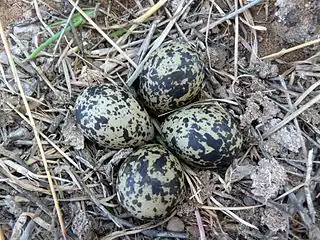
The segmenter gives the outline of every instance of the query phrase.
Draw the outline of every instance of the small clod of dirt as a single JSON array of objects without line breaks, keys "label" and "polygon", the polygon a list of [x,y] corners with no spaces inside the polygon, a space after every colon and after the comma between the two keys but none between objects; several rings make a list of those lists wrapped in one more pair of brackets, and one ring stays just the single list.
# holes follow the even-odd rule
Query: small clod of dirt
[{"label": "small clod of dirt", "polygon": [[231,179],[230,179],[232,183],[235,182],[239,181],[245,178],[250,175],[255,168],[253,165],[248,164],[246,165],[242,165],[236,166],[235,170],[234,168],[231,174]]},{"label": "small clod of dirt", "polygon": [[282,149],[283,149],[279,143],[273,140],[265,140],[267,141],[263,141],[261,144],[262,149],[272,156],[277,157],[275,156],[279,156],[282,151]]},{"label": "small clod of dirt", "polygon": [[267,207],[264,212],[264,214],[261,218],[261,223],[265,225],[269,228],[269,230],[273,232],[284,231],[287,229],[289,223],[289,219],[287,214],[280,210],[273,207]]},{"label": "small clod of dirt", "polygon": [[271,61],[263,61],[259,62],[256,62],[249,67],[249,71],[251,71],[256,72],[261,79],[265,79],[267,78],[274,77],[278,76],[279,70],[278,66],[276,64],[272,64]]},{"label": "small clod of dirt", "polygon": [[90,86],[95,84],[96,82],[101,83],[103,82],[105,77],[103,75],[101,71],[94,69],[88,69],[88,67],[83,67],[81,70],[81,72],[77,85],[82,86]]},{"label": "small clod of dirt", "polygon": [[177,209],[177,216],[184,219],[190,219],[194,217],[194,213],[197,208],[197,204],[198,205],[194,199],[195,198],[193,198],[186,201],[185,201],[178,206]]},{"label": "small clod of dirt", "polygon": [[219,46],[220,45],[216,45],[214,46],[209,46],[207,49],[207,50],[204,55],[204,61],[206,62],[210,62],[213,68],[217,69],[221,69],[225,66],[229,56],[228,50],[223,45]]},{"label": "small clod of dirt", "polygon": [[275,13],[277,20],[278,33],[280,37],[284,40],[289,43],[302,43],[310,40],[315,39],[320,36],[320,32],[318,27],[320,23],[319,13],[320,9],[320,5],[319,1],[295,0],[291,1],[281,0],[276,1],[277,10]]},{"label": "small clod of dirt", "polygon": [[64,143],[73,147],[78,150],[84,148],[84,136],[79,127],[78,127],[74,118],[69,116],[69,117],[66,118],[64,123],[62,126],[62,133],[64,137]]},{"label": "small clod of dirt", "polygon": [[200,232],[198,226],[194,225],[190,226],[188,226],[186,227],[187,231],[191,236],[192,237],[191,239],[197,240],[195,239],[200,239]]},{"label": "small clod of dirt", "polygon": [[[289,124],[282,128],[278,131],[270,135],[269,138],[270,140],[295,153],[299,152],[303,144],[303,140],[293,124]],[[281,121],[280,119],[271,119],[269,123],[268,123],[264,126],[266,131]],[[276,150],[276,148],[273,149]]]},{"label": "small clod of dirt", "polygon": [[74,218],[72,222],[71,228],[73,232],[79,239],[80,240],[91,240],[95,239],[95,234],[92,232],[94,219],[86,213],[82,211],[80,211]]},{"label": "small clod of dirt", "polygon": [[67,92],[63,91],[55,91],[57,92],[50,91],[46,96],[48,101],[55,107],[68,106],[70,102],[71,101],[70,96]]},{"label": "small clod of dirt", "polygon": [[12,113],[5,111],[1,111],[0,109],[0,127],[4,128],[10,125],[15,123],[14,115]]},{"label": "small clod of dirt", "polygon": [[274,159],[268,159],[264,158],[259,161],[258,165],[255,169],[250,176],[252,180],[252,192],[255,196],[264,197],[265,201],[275,196],[283,186],[285,184],[287,177],[285,169]]},{"label": "small clod of dirt", "polygon": [[201,190],[199,194],[200,194],[201,198],[204,200],[208,199],[212,195],[215,190],[217,186],[218,180],[218,176],[215,172],[209,171],[203,171],[199,172],[199,178],[202,184],[200,187]]},{"label": "small clod of dirt", "polygon": [[320,113],[319,115],[320,109],[320,104],[315,104],[313,107],[309,108],[301,114],[301,118],[305,120],[306,122],[318,127],[319,127],[320,123]]},{"label": "small clod of dirt", "polygon": [[264,93],[258,91],[258,92],[251,94],[253,95],[246,100],[246,105],[245,112],[244,114],[240,116],[241,126],[241,127],[246,128],[250,126],[255,121],[257,122],[256,125],[260,124],[264,124],[268,122],[268,121],[276,116],[280,111],[279,107],[267,96],[263,94]]}]

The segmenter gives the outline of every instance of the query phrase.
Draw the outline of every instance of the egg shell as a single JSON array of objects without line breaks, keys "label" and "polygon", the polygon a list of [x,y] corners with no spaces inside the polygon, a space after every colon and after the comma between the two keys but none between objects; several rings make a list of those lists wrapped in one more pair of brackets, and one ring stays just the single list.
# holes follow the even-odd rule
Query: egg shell
[{"label": "egg shell", "polygon": [[234,118],[225,110],[220,106],[209,104],[211,105],[193,106],[189,106],[173,113],[167,117],[161,125],[161,129],[165,142],[175,155],[189,164],[201,167],[209,167],[226,166],[231,163],[232,159],[238,154],[241,149],[243,137],[238,128],[238,125]]},{"label": "egg shell", "polygon": [[185,105],[194,100],[200,91],[205,76],[204,71],[204,65],[200,58],[198,53],[188,44],[174,41],[169,43],[164,44],[153,52],[145,64],[140,75],[137,91],[138,96],[142,101],[145,107],[155,114],[161,114]]},{"label": "egg shell", "polygon": [[182,167],[179,161],[171,152],[161,145],[157,144],[148,144],[139,148],[128,157],[121,166],[118,175],[116,187],[118,200],[123,207],[135,217],[139,219],[152,219],[165,217],[173,211],[181,199],[185,187],[184,178]]},{"label": "egg shell", "polygon": [[144,108],[140,106],[131,93],[122,87],[109,83],[99,85],[91,86],[84,90],[82,94],[78,96],[75,106],[75,114],[76,120],[82,130],[85,137],[103,146],[114,149],[119,149],[127,147],[136,147],[146,143],[154,137],[154,127],[148,114]]}]

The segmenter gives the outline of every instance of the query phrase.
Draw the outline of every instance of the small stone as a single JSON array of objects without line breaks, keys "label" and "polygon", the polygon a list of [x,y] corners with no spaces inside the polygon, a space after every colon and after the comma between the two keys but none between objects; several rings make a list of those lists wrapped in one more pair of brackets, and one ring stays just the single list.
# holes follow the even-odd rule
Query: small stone
[{"label": "small stone", "polygon": [[169,221],[167,225],[167,230],[170,231],[176,232],[180,232],[184,231],[184,224],[182,220],[180,218],[176,217],[172,217]]},{"label": "small stone", "polygon": [[25,19],[32,18],[33,14],[33,12],[30,8],[29,10],[26,10],[23,14],[23,16]]},{"label": "small stone", "polygon": [[6,65],[8,65],[9,64],[7,56],[5,52],[0,52],[0,63]]},{"label": "small stone", "polygon": [[[26,96],[31,96],[37,89],[39,83],[37,78],[29,78],[21,80],[21,84],[23,89]],[[12,80],[8,82],[15,88],[18,93],[19,91],[18,86],[16,82]]]}]

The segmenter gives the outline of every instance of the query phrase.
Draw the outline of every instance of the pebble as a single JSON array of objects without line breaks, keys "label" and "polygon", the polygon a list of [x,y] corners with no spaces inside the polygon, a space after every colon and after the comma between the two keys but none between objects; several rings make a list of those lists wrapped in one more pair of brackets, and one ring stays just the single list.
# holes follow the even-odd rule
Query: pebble
[{"label": "pebble", "polygon": [[13,33],[18,39],[23,40],[32,40],[33,37],[40,31],[40,27],[37,25],[33,24],[31,25],[19,26],[15,26],[13,29]]},{"label": "pebble", "polygon": [[8,65],[9,64],[7,56],[5,52],[3,51],[1,52],[0,53],[0,63],[6,65]]},{"label": "pebble", "polygon": [[170,231],[176,232],[180,232],[184,231],[184,224],[182,220],[180,218],[176,217],[172,217],[169,221],[167,225],[167,230]]}]

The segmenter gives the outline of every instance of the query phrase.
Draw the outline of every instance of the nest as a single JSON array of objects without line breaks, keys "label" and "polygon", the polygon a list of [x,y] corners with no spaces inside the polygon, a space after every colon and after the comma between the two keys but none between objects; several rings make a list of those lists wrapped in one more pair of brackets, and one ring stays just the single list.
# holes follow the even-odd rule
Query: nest
[{"label": "nest", "polygon": [[[2,41],[0,56],[0,132],[0,205],[0,239],[133,239],[269,239],[273,238],[290,239],[319,239],[319,183],[320,179],[319,156],[320,141],[319,88],[320,82],[319,37],[312,26],[318,22],[309,15],[318,13],[320,7],[312,3],[301,8],[295,8],[296,0],[291,5],[277,0],[277,10],[273,4],[259,0],[234,2],[230,1],[171,0],[147,1],[143,0],[90,2],[82,1],[77,5],[73,0],[57,2],[36,0],[29,3],[21,3],[15,7],[26,8],[30,16],[0,29]],[[206,83],[203,87],[198,105],[213,101],[227,108],[239,122],[246,141],[241,153],[226,170],[185,169],[188,186],[187,199],[169,218],[147,222],[135,219],[119,206],[115,193],[115,179],[120,163],[130,154],[131,149],[112,150],[103,148],[89,142],[84,138],[74,119],[74,102],[85,87],[109,81],[131,87],[139,76],[143,65],[151,52],[164,42],[178,39],[188,42],[201,53],[206,66]],[[300,37],[290,38],[277,34],[277,30],[290,29],[290,34],[297,28],[303,14],[309,16],[302,23],[310,29]],[[290,7],[295,10],[289,18]],[[280,21],[274,20],[274,16],[280,16]]]}]

